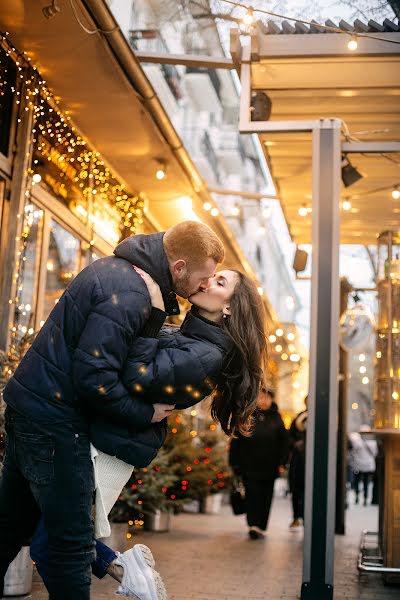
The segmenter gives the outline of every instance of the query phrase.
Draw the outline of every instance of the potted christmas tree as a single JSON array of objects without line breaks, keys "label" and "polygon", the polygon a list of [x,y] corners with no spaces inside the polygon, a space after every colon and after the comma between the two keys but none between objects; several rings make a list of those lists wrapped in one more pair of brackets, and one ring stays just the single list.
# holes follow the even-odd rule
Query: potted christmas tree
[{"label": "potted christmas tree", "polygon": [[169,531],[172,510],[177,509],[180,504],[170,489],[175,481],[175,475],[169,464],[169,455],[165,449],[161,449],[153,462],[146,468],[135,469],[134,477],[123,490],[111,514],[111,519],[115,522],[127,521],[131,525],[141,526],[144,524],[145,529],[156,531]]}]

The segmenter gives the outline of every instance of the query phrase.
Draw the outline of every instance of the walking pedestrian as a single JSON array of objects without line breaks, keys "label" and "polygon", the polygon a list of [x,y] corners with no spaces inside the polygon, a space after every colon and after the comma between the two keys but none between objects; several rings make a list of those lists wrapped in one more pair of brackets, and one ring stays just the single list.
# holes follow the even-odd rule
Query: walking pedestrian
[{"label": "walking pedestrian", "polygon": [[253,540],[263,538],[267,529],[272,500],[275,479],[279,476],[279,468],[286,464],[288,452],[288,435],[274,399],[274,393],[272,389],[263,387],[258,395],[254,429],[250,437],[239,436],[231,440],[229,460],[235,474],[240,475],[243,479],[246,495],[246,508],[249,538]]},{"label": "walking pedestrian", "polygon": [[[372,481],[376,468],[376,457],[378,452],[376,440],[372,439],[366,439],[357,432],[351,432],[349,436],[351,444],[350,457],[350,463],[354,475],[353,482],[353,487],[355,494],[355,503],[359,504],[360,482],[363,488],[364,504],[366,506],[368,502],[368,490],[370,481]],[[360,427],[360,432],[366,432],[370,430],[369,426],[365,424]]]},{"label": "walking pedestrian", "polygon": [[[305,452],[306,442],[307,410],[300,412],[292,421],[289,431],[290,459],[289,468],[289,484],[292,497],[292,501],[293,519],[289,526],[292,531],[294,531],[301,527],[304,517],[304,501],[305,479]],[[306,407],[308,397],[305,400]]]}]

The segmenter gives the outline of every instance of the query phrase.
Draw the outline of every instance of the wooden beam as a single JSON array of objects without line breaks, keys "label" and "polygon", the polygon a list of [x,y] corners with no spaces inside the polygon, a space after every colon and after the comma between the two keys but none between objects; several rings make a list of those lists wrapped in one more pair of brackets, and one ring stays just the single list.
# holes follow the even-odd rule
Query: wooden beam
[{"label": "wooden beam", "polygon": [[201,55],[200,56],[183,54],[181,55],[142,52],[138,51],[134,54],[141,63],[165,64],[174,65],[180,65],[198,68],[221,69],[226,69],[231,70],[235,69],[234,63],[230,58],[213,56]]}]

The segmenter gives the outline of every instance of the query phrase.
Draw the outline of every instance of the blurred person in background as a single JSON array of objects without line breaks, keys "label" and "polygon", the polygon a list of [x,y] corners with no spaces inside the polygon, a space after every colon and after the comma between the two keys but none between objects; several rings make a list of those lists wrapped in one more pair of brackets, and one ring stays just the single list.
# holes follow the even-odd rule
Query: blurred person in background
[{"label": "blurred person in background", "polygon": [[286,464],[288,453],[288,435],[274,399],[274,390],[263,387],[257,400],[257,407],[254,417],[254,427],[251,437],[245,437],[241,435],[232,439],[230,447],[229,461],[235,474],[242,477],[246,493],[247,522],[249,527],[249,537],[253,540],[263,538],[267,528],[272,501],[275,480],[279,475],[282,466]]},{"label": "blurred person in background", "polygon": [[[350,456],[350,463],[352,471],[354,475],[353,482],[353,488],[355,492],[355,503],[359,504],[359,492],[360,482],[363,486],[364,506],[368,504],[368,492],[369,482],[372,481],[376,468],[376,458],[378,451],[376,439],[367,439],[358,432],[351,432],[349,435],[351,445]],[[360,432],[366,432],[370,431],[370,426],[365,424],[360,426]]]},{"label": "blurred person in background", "polygon": [[[300,412],[293,420],[289,430],[290,461],[289,468],[289,484],[292,497],[293,519],[290,525],[290,530],[295,530],[301,527],[304,516],[304,500],[305,478],[305,449],[306,441],[307,409]],[[308,395],[304,401],[307,406]]]}]

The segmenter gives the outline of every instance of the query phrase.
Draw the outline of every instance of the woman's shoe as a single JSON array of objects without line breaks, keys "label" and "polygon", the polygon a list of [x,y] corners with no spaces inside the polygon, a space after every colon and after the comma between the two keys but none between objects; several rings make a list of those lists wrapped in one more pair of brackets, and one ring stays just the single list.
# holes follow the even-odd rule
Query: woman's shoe
[{"label": "woman's shoe", "polygon": [[123,567],[123,575],[121,583],[116,594],[124,595],[130,597],[135,597],[139,600],[167,600],[166,590],[160,574],[154,569],[155,563],[151,550],[146,546],[142,544],[138,544],[122,554],[119,554],[115,560],[115,564]]}]

